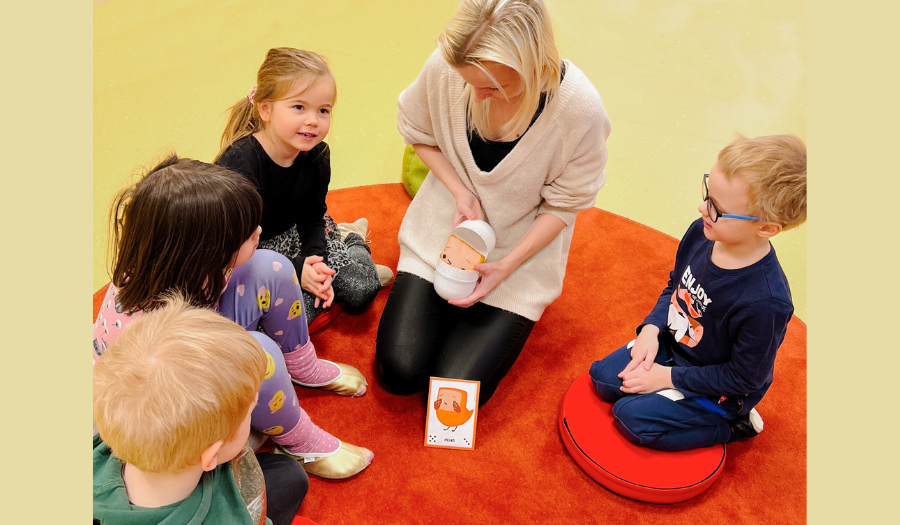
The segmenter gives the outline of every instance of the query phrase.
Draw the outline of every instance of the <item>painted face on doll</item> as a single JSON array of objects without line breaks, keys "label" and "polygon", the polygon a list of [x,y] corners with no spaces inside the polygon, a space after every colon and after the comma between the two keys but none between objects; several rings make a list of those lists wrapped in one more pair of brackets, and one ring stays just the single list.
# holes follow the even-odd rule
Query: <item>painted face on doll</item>
[{"label": "painted face on doll", "polygon": [[441,260],[445,263],[455,268],[459,268],[463,270],[474,270],[474,266],[481,263],[485,260],[483,256],[467,244],[455,236],[451,235],[444,250],[441,255]]}]

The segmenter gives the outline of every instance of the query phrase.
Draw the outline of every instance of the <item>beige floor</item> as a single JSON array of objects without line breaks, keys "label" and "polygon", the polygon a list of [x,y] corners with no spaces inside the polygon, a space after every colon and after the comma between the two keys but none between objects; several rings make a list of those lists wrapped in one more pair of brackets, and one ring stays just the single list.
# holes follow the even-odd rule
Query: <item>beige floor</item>
[{"label": "beige floor", "polygon": [[[216,153],[226,108],[249,91],[267,48],[287,45],[316,51],[329,57],[338,82],[338,101],[329,142],[333,150],[333,188],[399,181],[403,143],[395,128],[397,94],[415,78],[443,25],[455,10],[456,0],[393,0],[386,2],[331,0],[326,2],[181,0],[177,1],[113,0],[94,4],[94,289],[108,281],[104,265],[107,210],[110,199],[140,168],[170,150],[207,161]],[[549,0],[561,53],[585,71],[603,97],[613,128],[609,144],[608,182],[598,195],[598,206],[679,238],[697,214],[700,178],[736,130],[748,135],[794,133],[806,140],[806,12],[802,1],[657,0]],[[777,236],[774,243],[791,284],[798,317],[806,318],[806,227]]]}]

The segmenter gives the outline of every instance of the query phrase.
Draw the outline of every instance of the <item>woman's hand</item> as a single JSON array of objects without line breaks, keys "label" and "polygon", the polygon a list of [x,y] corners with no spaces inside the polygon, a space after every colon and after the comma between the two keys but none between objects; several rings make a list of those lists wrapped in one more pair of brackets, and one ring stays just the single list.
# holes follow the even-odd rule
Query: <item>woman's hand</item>
[{"label": "woman's hand", "polygon": [[474,269],[482,273],[476,286],[473,292],[470,296],[460,299],[448,300],[449,304],[462,307],[468,307],[480,300],[493,290],[496,286],[510,275],[517,265],[514,266],[505,258],[491,263],[483,263],[475,265]]},{"label": "woman's hand", "polygon": [[454,228],[466,219],[479,220],[484,218],[479,201],[471,191],[464,184],[453,166],[438,147],[421,144],[414,144],[413,149],[418,157],[445,186],[453,196],[456,202],[456,209],[453,226]]},{"label": "woman's hand", "polygon": [[643,326],[640,333],[631,349],[631,355],[632,359],[628,364],[617,376],[622,378],[643,364],[644,371],[649,371],[653,364],[658,351],[659,344],[658,337],[660,331],[658,327],[648,324]]},{"label": "woman's hand", "polygon": [[540,214],[535,220],[523,237],[509,253],[498,261],[476,265],[474,269],[482,273],[478,283],[470,296],[462,299],[447,301],[452,305],[464,307],[470,306],[484,297],[535,253],[545,246],[565,228],[565,223],[554,215]]},{"label": "woman's hand", "polygon": [[466,220],[483,220],[483,215],[480,204],[478,200],[473,193],[464,188],[455,196],[456,204],[456,211],[454,217],[453,229],[455,228],[462,222]]},{"label": "woman's hand", "polygon": [[302,288],[316,297],[314,306],[318,308],[321,300],[326,308],[332,305],[334,295],[331,276],[337,273],[328,267],[321,256],[307,256],[304,262],[300,283]]}]

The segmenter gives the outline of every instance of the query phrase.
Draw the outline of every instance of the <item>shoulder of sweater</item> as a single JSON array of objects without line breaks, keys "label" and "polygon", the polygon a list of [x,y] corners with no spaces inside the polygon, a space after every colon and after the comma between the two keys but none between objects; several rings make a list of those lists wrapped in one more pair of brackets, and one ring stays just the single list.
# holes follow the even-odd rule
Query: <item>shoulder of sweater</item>
[{"label": "shoulder of sweater", "polygon": [[572,63],[568,62],[565,76],[561,90],[566,89],[569,93],[566,104],[561,108],[566,117],[577,119],[596,119],[600,116],[602,120],[608,120],[600,94],[584,72]]},{"label": "shoulder of sweater", "polygon": [[429,56],[422,68],[422,73],[429,77],[438,78],[446,75],[452,68],[446,61],[438,48],[436,48]]}]

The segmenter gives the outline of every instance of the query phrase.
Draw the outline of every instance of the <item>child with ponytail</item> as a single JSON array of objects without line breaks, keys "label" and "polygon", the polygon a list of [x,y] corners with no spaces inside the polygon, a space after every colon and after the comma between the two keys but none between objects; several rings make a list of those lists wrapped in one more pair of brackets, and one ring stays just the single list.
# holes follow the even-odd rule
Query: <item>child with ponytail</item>
[{"label": "child with ponytail", "polygon": [[213,309],[252,333],[265,350],[267,366],[257,405],[252,412],[251,427],[273,438],[279,450],[300,459],[309,473],[328,478],[347,478],[361,471],[373,460],[371,451],[342,442],[315,425],[299,404],[292,383],[308,387],[317,387],[343,395],[360,396],[366,392],[366,380],[355,367],[319,359],[308,333],[298,278],[289,260],[275,251],[256,250],[261,233],[262,202],[253,185],[243,176],[228,169],[172,155],[153,169],[136,184],[119,192],[110,213],[110,266],[111,282],[94,325],[94,361],[99,360],[108,346],[132,320],[163,305],[167,293],[176,292],[185,296],[193,306]]},{"label": "child with ponytail", "polygon": [[261,247],[284,254],[292,263],[304,292],[307,318],[310,322],[336,299],[352,307],[362,307],[371,302],[380,288],[392,280],[393,274],[387,267],[374,265],[366,240],[368,222],[363,218],[351,224],[336,225],[326,213],[326,197],[331,176],[329,145],[323,141],[330,129],[331,115],[336,98],[336,87],[334,78],[323,57],[311,52],[288,48],[272,48],[257,73],[257,85],[232,107],[215,163],[241,173],[254,183],[263,200]]}]

